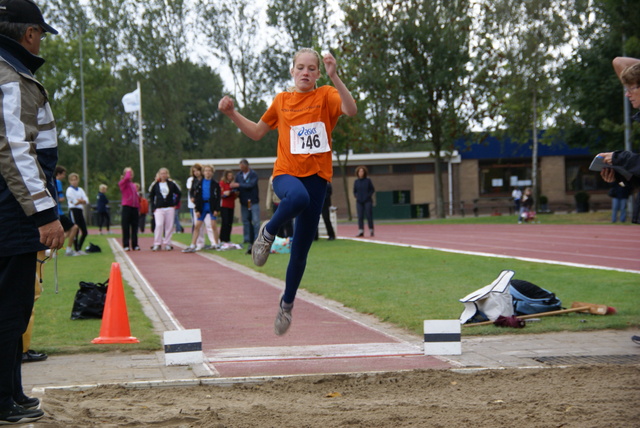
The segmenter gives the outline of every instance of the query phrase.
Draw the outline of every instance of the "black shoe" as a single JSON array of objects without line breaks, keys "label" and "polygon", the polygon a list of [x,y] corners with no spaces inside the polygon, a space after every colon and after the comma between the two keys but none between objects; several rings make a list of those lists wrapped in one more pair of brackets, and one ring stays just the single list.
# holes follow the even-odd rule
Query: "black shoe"
[{"label": "black shoe", "polygon": [[631,338],[633,342],[639,345],[640,345],[640,336],[634,335],[635,336],[631,336],[633,337]]},{"label": "black shoe", "polygon": [[365,235],[363,234],[365,233],[361,232],[357,235],[355,236],[358,237],[362,237]]},{"label": "black shoe", "polygon": [[22,354],[22,361],[23,363],[28,362],[34,362],[43,361],[47,359],[48,358],[47,354],[43,353],[39,353],[35,351],[31,350],[28,350],[28,351]]},{"label": "black shoe", "polygon": [[245,253],[247,255],[252,255],[252,245],[249,245]]},{"label": "black shoe", "polygon": [[328,238],[328,241],[332,241],[336,239],[334,236],[332,236]]},{"label": "black shoe", "polygon": [[39,409],[26,409],[18,404],[13,404],[9,409],[0,411],[0,425],[17,424],[32,422],[36,421],[44,416],[44,412]]},{"label": "black shoe", "polygon": [[20,406],[21,406],[26,409],[35,409],[39,408],[40,404],[40,400],[38,398],[32,397],[26,397],[25,395],[25,399],[20,401],[21,400],[13,400]]}]

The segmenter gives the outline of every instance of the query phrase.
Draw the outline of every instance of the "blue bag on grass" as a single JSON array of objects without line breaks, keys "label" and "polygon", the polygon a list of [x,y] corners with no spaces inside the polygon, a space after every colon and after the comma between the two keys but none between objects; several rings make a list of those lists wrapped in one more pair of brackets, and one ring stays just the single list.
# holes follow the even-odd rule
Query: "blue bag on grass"
[{"label": "blue bag on grass", "polygon": [[556,297],[555,294],[532,283],[525,280],[511,279],[509,290],[511,294],[515,315],[524,315],[540,313],[558,310],[562,309],[562,301]]}]

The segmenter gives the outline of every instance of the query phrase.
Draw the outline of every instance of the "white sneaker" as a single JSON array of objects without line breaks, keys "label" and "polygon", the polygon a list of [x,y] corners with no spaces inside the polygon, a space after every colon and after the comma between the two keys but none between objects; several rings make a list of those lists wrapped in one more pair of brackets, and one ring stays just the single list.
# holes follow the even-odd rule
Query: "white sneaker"
[{"label": "white sneaker", "polygon": [[154,245],[151,249],[155,252],[160,250],[162,248],[158,245]]},{"label": "white sneaker", "polygon": [[181,251],[184,253],[193,253],[197,251],[198,251],[197,248],[192,246],[188,246]]},{"label": "white sneaker", "polygon": [[164,249],[166,250],[164,251],[172,251],[173,249],[174,248],[170,245],[166,245]]},{"label": "white sneaker", "polygon": [[67,248],[65,252],[65,256],[75,256],[77,255],[73,249]]},{"label": "white sneaker", "polygon": [[259,230],[258,236],[253,244],[251,248],[251,253],[254,264],[259,267],[264,265],[268,258],[273,241],[269,242],[264,235],[264,230],[268,221],[264,221]]},{"label": "white sneaker", "polygon": [[278,312],[275,321],[274,326],[274,330],[275,334],[279,336],[285,334],[288,330],[290,326],[292,319],[292,313],[293,303],[288,304],[281,300]]}]

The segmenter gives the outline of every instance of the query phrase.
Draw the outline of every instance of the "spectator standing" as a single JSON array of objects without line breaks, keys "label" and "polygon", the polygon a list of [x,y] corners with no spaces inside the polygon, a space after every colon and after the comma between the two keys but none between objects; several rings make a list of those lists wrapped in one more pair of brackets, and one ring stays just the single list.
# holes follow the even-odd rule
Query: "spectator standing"
[{"label": "spectator standing", "polygon": [[[203,168],[201,164],[197,163],[192,166],[190,171],[191,173],[186,182],[188,207],[190,212],[192,223],[192,236],[195,232],[197,219],[195,212],[195,205],[194,198],[192,195],[192,189],[196,186],[198,181],[202,180],[203,174]],[[196,242],[196,249],[199,250],[203,249],[205,244],[204,230],[201,227]]]},{"label": "spectator standing", "polygon": [[135,185],[138,196],[139,202],[139,211],[138,209],[139,214],[138,218],[139,232],[144,234],[146,222],[146,217],[149,211],[149,205],[148,201],[144,196],[143,192],[141,190],[141,185],[136,182]]},{"label": "spectator standing", "polygon": [[84,190],[79,185],[79,175],[76,173],[71,173],[68,177],[70,186],[66,189],[66,196],[68,203],[71,220],[78,226],[79,231],[74,241],[74,248],[77,253],[82,255],[87,254],[81,249],[88,233],[84,213],[84,209],[88,202],[88,198]]},{"label": "spectator standing", "polygon": [[173,250],[171,243],[174,227],[174,223],[176,207],[180,201],[181,193],[180,187],[170,178],[170,174],[168,168],[160,168],[156,176],[156,181],[151,185],[150,192],[150,203],[155,222],[154,239],[153,251],[157,251],[163,248],[167,251]]},{"label": "spectator standing", "polygon": [[608,195],[612,198],[612,215],[611,219],[612,223],[616,223],[619,213],[619,218],[622,223],[626,222],[627,210],[627,201],[630,195],[630,185],[622,185],[618,182],[614,181]]},{"label": "spectator standing", "polygon": [[230,170],[225,170],[221,180],[219,183],[221,191],[221,200],[220,215],[221,219],[220,238],[221,243],[227,243],[231,242],[231,234],[233,222],[235,206],[235,200],[237,197],[237,191],[232,190],[231,185],[234,181],[234,173]]},{"label": "spectator standing", "polygon": [[59,219],[65,233],[65,239],[67,239],[67,247],[65,253],[66,256],[75,256],[76,254],[73,247],[73,243],[78,232],[78,226],[74,224],[64,212],[61,204],[66,201],[63,185],[63,181],[66,176],[66,169],[62,166],[58,165],[55,169],[56,187],[57,207]]},{"label": "spectator standing", "polygon": [[118,184],[122,195],[121,205],[122,215],[122,243],[124,251],[130,251],[132,248],[135,252],[140,250],[138,243],[139,211],[140,205],[138,188],[133,181],[134,173],[132,167],[125,167],[121,178]]},{"label": "spectator standing", "polygon": [[[632,106],[637,109],[640,109],[640,59],[628,57],[618,57],[613,60],[613,67],[618,77],[625,89],[625,94]],[[597,156],[603,157],[604,163],[613,166],[619,166],[630,172],[633,176],[631,181],[635,188],[640,188],[640,154],[629,152],[631,151],[613,151],[615,152],[601,153]],[[615,181],[624,183],[626,181],[611,168],[604,168],[601,172],[601,176],[606,182],[611,183]],[[640,223],[640,194],[636,194],[631,222],[636,224]],[[636,122],[640,122],[640,110],[634,114],[633,118]]]},{"label": "spectator standing", "polygon": [[518,187],[514,187],[512,192],[512,196],[514,205],[514,211],[516,215],[519,215],[520,211],[522,195],[522,191]]},{"label": "spectator standing", "polygon": [[[280,198],[276,194],[273,188],[273,176],[274,175],[270,176],[267,192],[266,202],[265,206],[268,212],[270,211],[275,214],[280,203]],[[293,220],[289,220],[278,230],[277,235],[282,238],[288,238],[293,236]]]},{"label": "spectator standing", "polygon": [[106,183],[99,186],[99,191],[97,196],[96,213],[97,211],[98,221],[99,233],[102,234],[102,228],[104,225],[108,233],[110,233],[110,222],[109,205],[109,201],[106,195],[107,187]]},{"label": "spectator standing", "polygon": [[196,214],[197,218],[194,234],[193,232],[191,245],[184,249],[183,252],[190,253],[198,251],[199,249],[196,244],[197,238],[201,229],[203,224],[209,218],[209,224],[207,231],[212,248],[218,248],[218,241],[216,219],[219,213],[220,207],[220,188],[218,182],[213,179],[214,168],[210,165],[206,165],[202,167],[204,176],[202,180],[195,181],[191,191],[191,196],[193,197],[195,206],[194,210]]},{"label": "spectator standing", "polygon": [[355,179],[353,190],[356,201],[359,233],[356,237],[360,237],[364,236],[364,220],[366,217],[371,238],[374,236],[373,209],[373,196],[375,193],[375,189],[371,180],[368,176],[368,169],[364,166],[360,166],[356,168],[356,181]]},{"label": "spectator standing", "polygon": [[44,416],[39,399],[26,396],[22,386],[22,336],[26,329],[33,309],[37,254],[41,250],[63,248],[65,235],[63,228],[58,219],[53,176],[58,154],[55,123],[45,89],[34,77],[34,73],[45,61],[38,55],[42,38],[48,33],[57,34],[56,30],[46,23],[38,6],[30,0],[0,0],[0,91],[2,98],[0,109],[0,217],[2,224],[0,231],[0,424],[13,424],[33,422]]},{"label": "spectator standing", "polygon": [[332,192],[332,184],[328,181],[327,186],[326,194],[322,210],[322,217],[324,222],[328,237],[329,241],[335,240],[336,236],[331,221],[330,211],[332,204],[331,198]]},{"label": "spectator standing", "polygon": [[231,184],[231,189],[239,189],[239,198],[241,206],[241,212],[243,227],[243,242],[248,244],[248,252],[250,252],[253,243],[258,235],[260,224],[260,215],[259,196],[258,177],[257,173],[249,167],[249,163],[246,159],[242,159],[239,164],[240,171],[236,176],[236,182]]}]

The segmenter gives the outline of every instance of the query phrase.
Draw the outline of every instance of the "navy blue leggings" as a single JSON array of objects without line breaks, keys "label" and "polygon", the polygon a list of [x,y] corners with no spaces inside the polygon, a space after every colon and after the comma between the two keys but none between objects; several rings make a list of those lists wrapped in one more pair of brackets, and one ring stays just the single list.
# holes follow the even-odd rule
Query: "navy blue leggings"
[{"label": "navy blue leggings", "polygon": [[285,303],[292,303],[294,299],[306,267],[307,256],[315,237],[326,193],[327,181],[317,175],[305,177],[296,177],[289,175],[279,175],[273,179],[273,187],[276,194],[281,200],[277,210],[266,227],[267,232],[275,236],[282,225],[292,218],[296,218],[291,249],[291,253],[286,275],[286,284],[283,299]]}]

